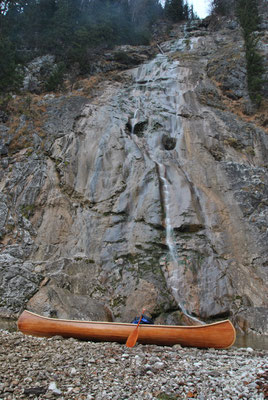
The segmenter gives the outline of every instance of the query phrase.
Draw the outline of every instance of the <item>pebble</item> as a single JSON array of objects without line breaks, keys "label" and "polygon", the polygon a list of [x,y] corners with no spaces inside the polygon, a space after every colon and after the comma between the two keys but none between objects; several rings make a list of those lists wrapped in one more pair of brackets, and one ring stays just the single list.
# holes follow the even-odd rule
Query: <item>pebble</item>
[{"label": "pebble", "polygon": [[50,382],[49,387],[48,385],[48,390],[49,390],[56,394],[60,394],[62,393],[60,389],[57,388],[56,382]]},{"label": "pebble", "polygon": [[165,347],[150,345],[136,345],[133,349],[116,343],[81,342],[73,339],[56,338],[52,340],[25,336],[19,332],[0,331],[0,400],[44,400],[48,399],[67,400],[161,400],[189,399],[206,400],[264,400],[268,398],[268,350],[241,349],[233,347],[226,350],[183,348],[179,346]]}]

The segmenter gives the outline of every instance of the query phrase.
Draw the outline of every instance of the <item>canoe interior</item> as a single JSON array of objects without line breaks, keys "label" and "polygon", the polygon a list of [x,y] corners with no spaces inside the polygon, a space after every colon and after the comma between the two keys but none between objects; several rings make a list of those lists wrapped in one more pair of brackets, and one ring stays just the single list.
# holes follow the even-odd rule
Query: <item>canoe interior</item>
[{"label": "canoe interior", "polygon": [[[40,316],[29,311],[25,310],[18,319],[18,329],[25,334],[44,337],[50,337],[58,335],[68,338],[69,337],[85,340],[98,341],[110,341],[114,342],[125,343],[130,333],[135,329],[135,325],[130,323],[110,322],[88,321],[78,321],[63,319],[58,319]],[[211,324],[194,326],[153,325],[139,325],[139,331],[138,342],[144,344],[170,345],[179,344],[183,346],[206,348],[210,347],[217,348],[227,348],[233,345],[236,335],[235,330],[232,323],[228,320]]]}]

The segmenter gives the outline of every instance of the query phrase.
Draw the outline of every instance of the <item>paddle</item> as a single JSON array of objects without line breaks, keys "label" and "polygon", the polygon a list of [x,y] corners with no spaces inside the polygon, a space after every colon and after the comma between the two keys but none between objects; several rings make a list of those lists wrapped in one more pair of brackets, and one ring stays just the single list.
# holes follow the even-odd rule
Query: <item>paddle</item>
[{"label": "paddle", "polygon": [[126,342],[126,346],[130,348],[135,346],[136,343],[138,338],[139,331],[139,327],[143,314],[145,311],[145,309],[143,309],[140,318],[136,327],[130,334]]}]

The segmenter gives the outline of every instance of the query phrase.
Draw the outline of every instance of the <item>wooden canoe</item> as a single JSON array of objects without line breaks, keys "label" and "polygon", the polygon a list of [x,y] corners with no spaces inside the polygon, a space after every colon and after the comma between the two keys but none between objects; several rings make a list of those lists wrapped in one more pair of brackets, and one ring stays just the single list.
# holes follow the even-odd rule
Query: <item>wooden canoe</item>
[{"label": "wooden canoe", "polygon": [[[67,338],[74,338],[83,340],[100,341],[110,341],[114,342],[125,343],[131,332],[135,329],[136,325],[129,323],[106,322],[90,321],[81,321],[51,318],[40,316],[25,309],[18,319],[18,329],[25,334],[42,337],[51,337],[57,335]],[[215,348],[220,349],[232,346],[236,337],[235,329],[228,319],[223,321],[205,325],[190,326],[152,325],[143,324],[139,326],[138,343],[145,344],[167,345],[168,346],[178,344],[189,347],[208,348]]]}]

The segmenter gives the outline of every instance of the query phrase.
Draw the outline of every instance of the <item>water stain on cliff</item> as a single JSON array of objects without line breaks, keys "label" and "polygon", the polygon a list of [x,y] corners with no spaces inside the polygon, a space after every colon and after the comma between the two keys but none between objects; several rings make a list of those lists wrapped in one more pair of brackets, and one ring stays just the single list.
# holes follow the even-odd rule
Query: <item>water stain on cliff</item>
[{"label": "water stain on cliff", "polygon": [[[98,318],[131,319],[143,306],[159,321],[179,322],[177,311],[181,309],[206,321],[228,315],[242,329],[267,333],[267,228],[267,132],[254,120],[233,111],[237,110],[237,100],[229,97],[221,87],[217,72],[225,73],[221,55],[222,43],[231,43],[222,50],[229,56],[235,53],[240,63],[231,63],[232,74],[236,75],[236,66],[244,65],[243,40],[239,26],[230,28],[229,22],[223,19],[220,28],[213,31],[197,23],[187,30],[183,24],[174,27],[172,38],[160,44],[162,52],[138,67],[118,73],[115,80],[112,76],[98,84],[93,96],[85,96],[82,91],[59,97],[51,95],[36,99],[36,104],[46,107],[39,127],[34,125],[31,143],[13,153],[2,152],[1,167],[0,226],[1,237],[0,276],[1,312],[15,314],[23,307],[49,315]],[[27,123],[20,119],[14,133],[8,121],[0,125],[3,148],[8,145],[8,135],[16,136]],[[243,75],[239,83],[240,103],[248,102],[247,85]],[[172,241],[173,256],[167,243],[167,198],[168,204],[169,237]],[[39,286],[44,278],[49,278],[45,286]],[[87,298],[90,310],[86,310]]]}]

